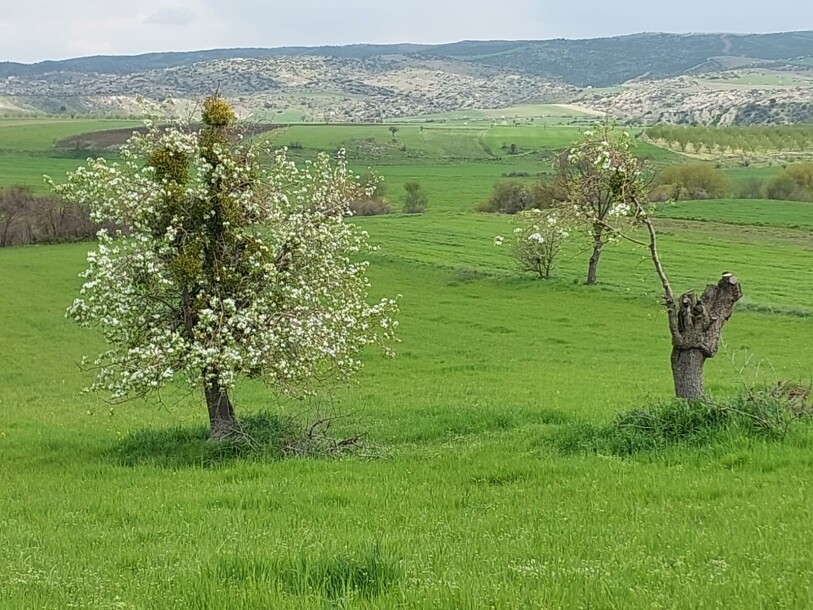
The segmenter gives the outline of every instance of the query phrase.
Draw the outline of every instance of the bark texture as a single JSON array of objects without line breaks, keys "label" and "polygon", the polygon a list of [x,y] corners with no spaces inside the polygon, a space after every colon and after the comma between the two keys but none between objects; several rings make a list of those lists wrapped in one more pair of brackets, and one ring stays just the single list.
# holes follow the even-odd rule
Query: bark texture
[{"label": "bark texture", "polygon": [[603,239],[603,229],[600,225],[594,228],[593,237],[594,242],[592,255],[589,260],[588,275],[585,284],[588,285],[595,285],[597,281],[597,269],[602,249],[604,244]]},{"label": "bark texture", "polygon": [[233,406],[229,399],[228,392],[224,389],[215,381],[205,386],[205,395],[208,409],[210,424],[210,438],[213,440],[221,440],[227,438],[234,432],[235,424],[235,419]]},{"label": "bark texture", "polygon": [[671,364],[676,396],[683,399],[696,400],[703,398],[705,393],[703,369],[706,358],[699,349],[680,350],[673,348],[671,356]]},{"label": "bark texture", "polygon": [[724,273],[718,283],[708,285],[698,299],[694,292],[683,293],[676,303],[667,303],[672,344],[671,360],[676,396],[683,399],[696,400],[703,398],[705,394],[703,371],[705,360],[716,355],[723,326],[732,314],[736,303],[742,296],[742,288],[735,275],[728,273]]}]

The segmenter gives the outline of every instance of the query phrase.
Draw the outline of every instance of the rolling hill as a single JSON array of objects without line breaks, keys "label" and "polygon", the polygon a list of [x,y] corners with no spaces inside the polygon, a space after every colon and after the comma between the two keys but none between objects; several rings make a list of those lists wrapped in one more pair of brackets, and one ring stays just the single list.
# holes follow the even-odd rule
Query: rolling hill
[{"label": "rolling hill", "polygon": [[170,100],[173,111],[192,109],[196,100],[217,87],[247,112],[287,121],[374,121],[420,115],[526,104],[576,102],[586,108],[610,113],[635,122],[783,122],[813,119],[813,31],[767,34],[682,34],[646,33],[610,38],[579,40],[505,41],[465,41],[440,45],[353,45],[338,47],[303,47],[223,49],[124,56],[96,56],[32,64],[0,63],[0,114],[24,114],[37,112],[126,116],[139,113],[135,99],[139,94],[158,103]]}]

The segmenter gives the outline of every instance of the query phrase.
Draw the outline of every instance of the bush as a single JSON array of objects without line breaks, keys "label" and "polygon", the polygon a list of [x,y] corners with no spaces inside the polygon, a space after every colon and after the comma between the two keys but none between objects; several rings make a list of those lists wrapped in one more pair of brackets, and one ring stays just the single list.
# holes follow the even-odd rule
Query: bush
[{"label": "bush", "polygon": [[554,178],[542,179],[531,186],[530,191],[532,202],[532,208],[541,210],[553,208],[557,205],[566,202],[568,195],[566,186],[560,179]]},{"label": "bush", "polygon": [[517,181],[505,180],[499,182],[494,185],[493,191],[489,199],[478,206],[477,211],[485,212],[512,214],[533,208],[533,199],[529,188],[524,184]]},{"label": "bush", "polygon": [[688,163],[668,166],[661,171],[656,178],[655,185],[671,187],[673,191],[671,198],[676,200],[684,196],[693,199],[701,199],[720,198],[726,195],[727,187],[727,182],[723,174],[712,166],[704,163]]},{"label": "bush", "polygon": [[651,189],[649,196],[649,201],[653,203],[657,203],[680,199],[683,193],[678,187],[678,189],[673,185],[661,185]]},{"label": "bush", "polygon": [[614,421],[604,427],[581,424],[562,429],[552,440],[553,445],[565,453],[595,453],[627,456],[642,452],[649,452],[680,446],[702,446],[739,436],[778,440],[784,438],[791,426],[803,419],[810,419],[813,414],[810,389],[803,386],[781,383],[760,390],[746,392],[726,401],[707,400],[691,402],[677,399],[620,414]]},{"label": "bush", "polygon": [[68,203],[56,196],[36,196],[29,187],[14,186],[0,189],[0,247],[41,243],[54,243],[74,241],[84,241],[93,239],[99,227],[91,221],[88,209]]},{"label": "bush", "polygon": [[766,196],[770,199],[782,200],[813,201],[813,163],[801,163],[788,166],[784,171],[770,180],[766,187]]},{"label": "bush", "polygon": [[[557,214],[552,211],[531,210],[518,213],[520,226],[514,229],[512,237],[512,253],[519,267],[522,271],[534,273],[543,279],[549,279],[557,264],[562,245],[569,235],[569,227]],[[495,240],[496,245],[502,245],[504,240],[501,236]]]},{"label": "bush", "polygon": [[387,214],[391,213],[391,208],[386,200],[373,197],[363,197],[355,200],[351,202],[349,207],[354,216],[371,216]]},{"label": "bush", "polygon": [[753,177],[744,181],[740,186],[737,192],[737,197],[741,199],[759,199],[763,197],[765,193],[765,186],[762,180]]},{"label": "bush", "polygon": [[813,163],[809,162],[805,163],[799,163],[790,165],[786,170],[786,173],[796,182],[800,189],[808,193],[813,193]]},{"label": "bush", "polygon": [[424,213],[428,207],[428,197],[419,182],[412,181],[404,184],[405,193],[406,191],[403,209],[404,213],[411,214],[415,214]]},{"label": "bush", "polygon": [[803,191],[792,177],[786,171],[770,179],[765,189],[766,197],[773,200],[783,200],[802,201],[810,199],[810,194]]},{"label": "bush", "polygon": [[360,184],[371,193],[372,198],[377,199],[384,200],[387,190],[387,186],[382,177],[370,172],[361,177]]}]

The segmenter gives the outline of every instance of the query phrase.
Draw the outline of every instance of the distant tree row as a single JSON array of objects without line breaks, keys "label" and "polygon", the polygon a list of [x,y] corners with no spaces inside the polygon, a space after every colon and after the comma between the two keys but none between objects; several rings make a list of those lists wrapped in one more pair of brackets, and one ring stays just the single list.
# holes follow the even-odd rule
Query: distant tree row
[{"label": "distant tree row", "polygon": [[647,129],[644,134],[651,140],[664,143],[667,147],[675,150],[714,154],[737,153],[753,153],[763,151],[790,152],[794,151],[803,152],[813,146],[813,125],[745,126],[687,126],[657,125]]},{"label": "distant tree row", "polygon": [[93,238],[98,228],[91,220],[87,209],[78,205],[70,203],[55,195],[38,196],[33,193],[29,187],[13,186],[0,189],[0,247],[45,243],[53,243],[88,240]]},{"label": "distant tree row", "polygon": [[690,163],[668,166],[655,175],[654,187],[650,195],[652,201],[659,201],[689,199],[717,199],[729,196],[741,199],[757,199],[762,198],[778,200],[813,201],[813,162],[790,164],[784,170],[767,181],[752,177],[739,184],[736,189],[731,186],[722,172],[707,163]]},{"label": "distant tree row", "polygon": [[[753,177],[734,185],[729,182],[724,173],[709,163],[693,162],[666,166],[652,176],[651,188],[648,195],[651,202],[716,199],[731,197],[739,199],[761,199],[813,201],[813,162],[790,164],[780,173],[768,180]],[[495,184],[489,197],[477,206],[476,211],[509,214],[516,214],[533,210],[544,210],[564,201],[566,194],[561,185],[562,179],[554,175],[532,183],[515,180],[502,180]]]}]

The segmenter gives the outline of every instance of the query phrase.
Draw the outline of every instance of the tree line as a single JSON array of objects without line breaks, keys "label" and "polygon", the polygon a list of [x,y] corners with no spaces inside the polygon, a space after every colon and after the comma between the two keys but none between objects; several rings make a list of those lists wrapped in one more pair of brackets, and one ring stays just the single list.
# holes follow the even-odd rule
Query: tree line
[{"label": "tree line", "polygon": [[790,152],[803,152],[810,149],[813,139],[813,125],[717,126],[697,125],[693,126],[657,125],[647,128],[644,133],[647,138],[656,142],[663,142],[668,148],[685,152],[689,150],[698,153],[753,153],[763,151]]},{"label": "tree line", "polygon": [[55,194],[37,195],[27,186],[8,186],[0,189],[0,247],[36,244],[58,243],[91,240],[100,226],[92,221],[87,207],[69,202]]}]

